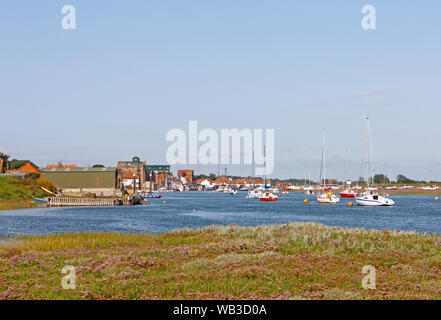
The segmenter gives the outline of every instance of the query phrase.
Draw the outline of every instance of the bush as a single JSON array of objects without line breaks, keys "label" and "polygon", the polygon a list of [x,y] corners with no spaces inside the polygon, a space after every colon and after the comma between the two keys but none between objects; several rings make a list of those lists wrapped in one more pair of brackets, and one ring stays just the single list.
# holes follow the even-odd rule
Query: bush
[{"label": "bush", "polygon": [[40,176],[40,173],[31,173],[26,177],[32,180],[36,180],[40,178],[41,174]]},{"label": "bush", "polygon": [[36,182],[39,185],[37,186],[43,187],[52,192],[55,192],[56,188],[56,187],[52,182],[45,178],[41,178],[41,177],[37,179]]}]

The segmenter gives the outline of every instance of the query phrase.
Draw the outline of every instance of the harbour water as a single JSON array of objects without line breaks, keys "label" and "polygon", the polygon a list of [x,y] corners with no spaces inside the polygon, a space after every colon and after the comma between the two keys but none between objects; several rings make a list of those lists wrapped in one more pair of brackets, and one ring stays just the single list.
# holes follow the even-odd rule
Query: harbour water
[{"label": "harbour water", "polygon": [[347,206],[348,200],[342,199],[341,204],[331,205],[318,204],[313,196],[309,204],[302,203],[307,196],[300,193],[282,194],[279,201],[267,203],[245,198],[246,192],[240,192],[236,195],[202,192],[186,192],[182,193],[165,193],[163,199],[151,199],[151,204],[146,206],[120,207],[41,208],[5,211],[0,211],[0,236],[15,235],[29,235],[82,232],[162,233],[186,227],[195,228],[213,225],[227,225],[234,224],[246,226],[267,225],[294,222],[316,222],[331,226],[348,227],[357,227],[370,229],[411,230],[422,233],[441,233],[441,201],[435,201],[434,196],[400,195],[391,196],[397,203],[392,207],[369,207]]}]

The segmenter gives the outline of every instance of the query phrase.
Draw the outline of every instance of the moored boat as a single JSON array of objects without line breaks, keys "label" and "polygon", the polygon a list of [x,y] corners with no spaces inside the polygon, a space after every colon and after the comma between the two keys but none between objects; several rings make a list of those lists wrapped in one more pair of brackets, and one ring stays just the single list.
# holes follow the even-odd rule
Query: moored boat
[{"label": "moored boat", "polygon": [[366,191],[360,194],[356,197],[356,201],[357,205],[362,206],[390,206],[396,203],[386,195],[380,195],[376,192],[377,188],[370,186],[370,181],[373,181],[373,174],[372,165],[373,161],[370,148],[370,133],[369,120],[366,115],[366,128],[367,132],[366,137],[366,159],[367,175],[366,180],[367,186]]},{"label": "moored boat", "polygon": [[326,204],[333,204],[338,203],[340,202],[340,198],[332,193],[332,188],[326,186],[327,182],[326,177],[326,150],[325,135],[325,131],[323,131],[323,137],[322,158],[322,162],[321,173],[321,177],[323,173],[323,193],[319,193],[317,196],[317,200],[319,203]]},{"label": "moored boat", "polygon": [[391,199],[387,198],[386,196],[380,195],[371,191],[367,191],[362,193],[357,197],[356,196],[356,201],[359,206],[391,206],[395,204],[395,202]]},{"label": "moored boat", "polygon": [[275,194],[271,192],[267,191],[262,194],[259,199],[261,200],[259,201],[277,201],[279,197]]},{"label": "moored boat", "polygon": [[330,190],[330,188],[325,188],[323,193],[317,195],[317,200],[319,203],[328,204],[333,204],[338,203],[340,202],[340,198],[332,193]]},{"label": "moored boat", "polygon": [[358,196],[358,192],[357,194],[354,190],[350,189],[346,189],[344,190],[340,193],[340,196],[343,198],[354,198]]},{"label": "moored boat", "polygon": [[247,195],[246,198],[251,199],[259,199],[262,194],[260,190],[256,189],[252,190],[250,190]]}]

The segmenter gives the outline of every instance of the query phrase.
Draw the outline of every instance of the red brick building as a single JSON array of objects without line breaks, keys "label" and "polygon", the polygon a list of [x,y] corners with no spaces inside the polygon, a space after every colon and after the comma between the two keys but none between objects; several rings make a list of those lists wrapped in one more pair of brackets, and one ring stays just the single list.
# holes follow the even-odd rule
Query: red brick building
[{"label": "red brick building", "polygon": [[192,184],[193,184],[194,176],[194,170],[178,170],[178,177],[180,178],[184,178],[187,183]]},{"label": "red brick building", "polygon": [[145,171],[146,161],[140,161],[140,157],[133,157],[131,161],[119,161],[117,165],[117,188],[120,189],[123,187],[132,189],[135,185],[137,189],[146,189],[146,169]]}]

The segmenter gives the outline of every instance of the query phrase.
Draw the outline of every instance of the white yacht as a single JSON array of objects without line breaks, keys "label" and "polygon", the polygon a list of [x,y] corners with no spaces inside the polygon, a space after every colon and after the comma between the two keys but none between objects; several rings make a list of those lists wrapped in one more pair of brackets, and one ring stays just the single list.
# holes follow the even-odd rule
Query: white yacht
[{"label": "white yacht", "polygon": [[380,195],[376,192],[377,188],[370,186],[370,181],[373,180],[372,159],[370,149],[370,133],[369,120],[366,115],[366,126],[367,130],[366,143],[366,153],[367,159],[366,163],[367,171],[367,178],[366,176],[367,187],[366,191],[358,195],[356,198],[357,205],[362,206],[390,206],[396,204],[393,200],[388,198],[387,195]]}]

